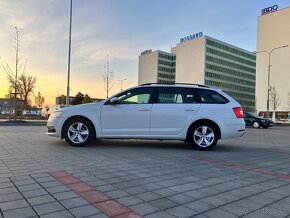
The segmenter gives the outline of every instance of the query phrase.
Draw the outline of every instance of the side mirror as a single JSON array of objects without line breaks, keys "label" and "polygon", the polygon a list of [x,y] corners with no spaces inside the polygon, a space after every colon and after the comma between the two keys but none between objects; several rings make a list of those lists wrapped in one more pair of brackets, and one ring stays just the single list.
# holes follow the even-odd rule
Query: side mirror
[{"label": "side mirror", "polygon": [[119,101],[120,100],[116,97],[112,97],[114,98],[110,99],[110,103],[113,104],[117,104]]}]

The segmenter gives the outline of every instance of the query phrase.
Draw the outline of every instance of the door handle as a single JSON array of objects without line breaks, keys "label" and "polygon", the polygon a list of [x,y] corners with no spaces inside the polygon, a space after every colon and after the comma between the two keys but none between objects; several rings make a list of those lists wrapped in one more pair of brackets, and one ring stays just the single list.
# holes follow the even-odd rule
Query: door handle
[{"label": "door handle", "polygon": [[145,108],[141,108],[140,111],[149,111],[149,109]]},{"label": "door handle", "polygon": [[191,108],[188,108],[184,110],[188,111],[195,111],[195,109]]}]

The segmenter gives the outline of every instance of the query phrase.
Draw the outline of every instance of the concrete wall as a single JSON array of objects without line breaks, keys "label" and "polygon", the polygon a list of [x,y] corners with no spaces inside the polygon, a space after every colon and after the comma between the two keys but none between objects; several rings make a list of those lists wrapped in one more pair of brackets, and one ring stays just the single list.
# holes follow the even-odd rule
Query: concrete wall
[{"label": "concrete wall", "polygon": [[171,53],[176,55],[176,77],[175,81],[182,83],[191,83],[204,84],[205,60],[205,36],[204,36],[185,42],[177,44],[177,46],[171,49]]},{"label": "concrete wall", "polygon": [[140,85],[146,83],[157,83],[157,79],[158,63],[158,51],[153,51],[155,52],[152,52],[142,55],[139,56],[139,60],[138,79],[138,85]]},{"label": "concrete wall", "polygon": [[[271,72],[270,85],[275,86],[277,90],[280,97],[281,103],[277,110],[282,111],[289,111],[288,104],[287,105],[288,92],[290,92],[290,23],[290,7],[262,16],[258,17],[257,46],[256,51],[269,51],[276,47],[288,45],[288,48],[279,49],[274,51],[271,56]],[[268,53],[257,53],[256,92],[256,107],[257,111],[266,111],[267,100],[268,66]],[[270,103],[270,111],[273,110]]]}]

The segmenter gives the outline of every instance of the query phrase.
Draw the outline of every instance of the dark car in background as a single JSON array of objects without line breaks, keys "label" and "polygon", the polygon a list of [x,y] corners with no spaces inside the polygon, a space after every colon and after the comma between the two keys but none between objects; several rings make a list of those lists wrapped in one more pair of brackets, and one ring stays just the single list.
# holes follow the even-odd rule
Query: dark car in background
[{"label": "dark car in background", "polygon": [[264,127],[262,128],[266,129],[271,126],[273,126],[273,122],[271,120],[264,118],[262,118],[253,113],[249,112],[244,112],[244,114],[243,114],[246,125],[247,126],[254,126],[252,127],[257,128]]}]

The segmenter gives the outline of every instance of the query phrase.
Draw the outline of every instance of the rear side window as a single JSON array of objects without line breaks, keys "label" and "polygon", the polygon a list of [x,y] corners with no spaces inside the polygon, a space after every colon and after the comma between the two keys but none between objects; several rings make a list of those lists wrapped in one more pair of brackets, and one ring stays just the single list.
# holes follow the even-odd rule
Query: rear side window
[{"label": "rear side window", "polygon": [[214,104],[224,104],[229,102],[230,101],[223,96],[215,91],[211,90],[203,89],[196,89],[197,93],[199,96],[201,103]]},{"label": "rear side window", "polygon": [[167,87],[159,87],[158,90],[157,103],[174,104],[191,104],[196,102],[196,98],[194,92],[194,90],[189,88],[168,87]]}]

